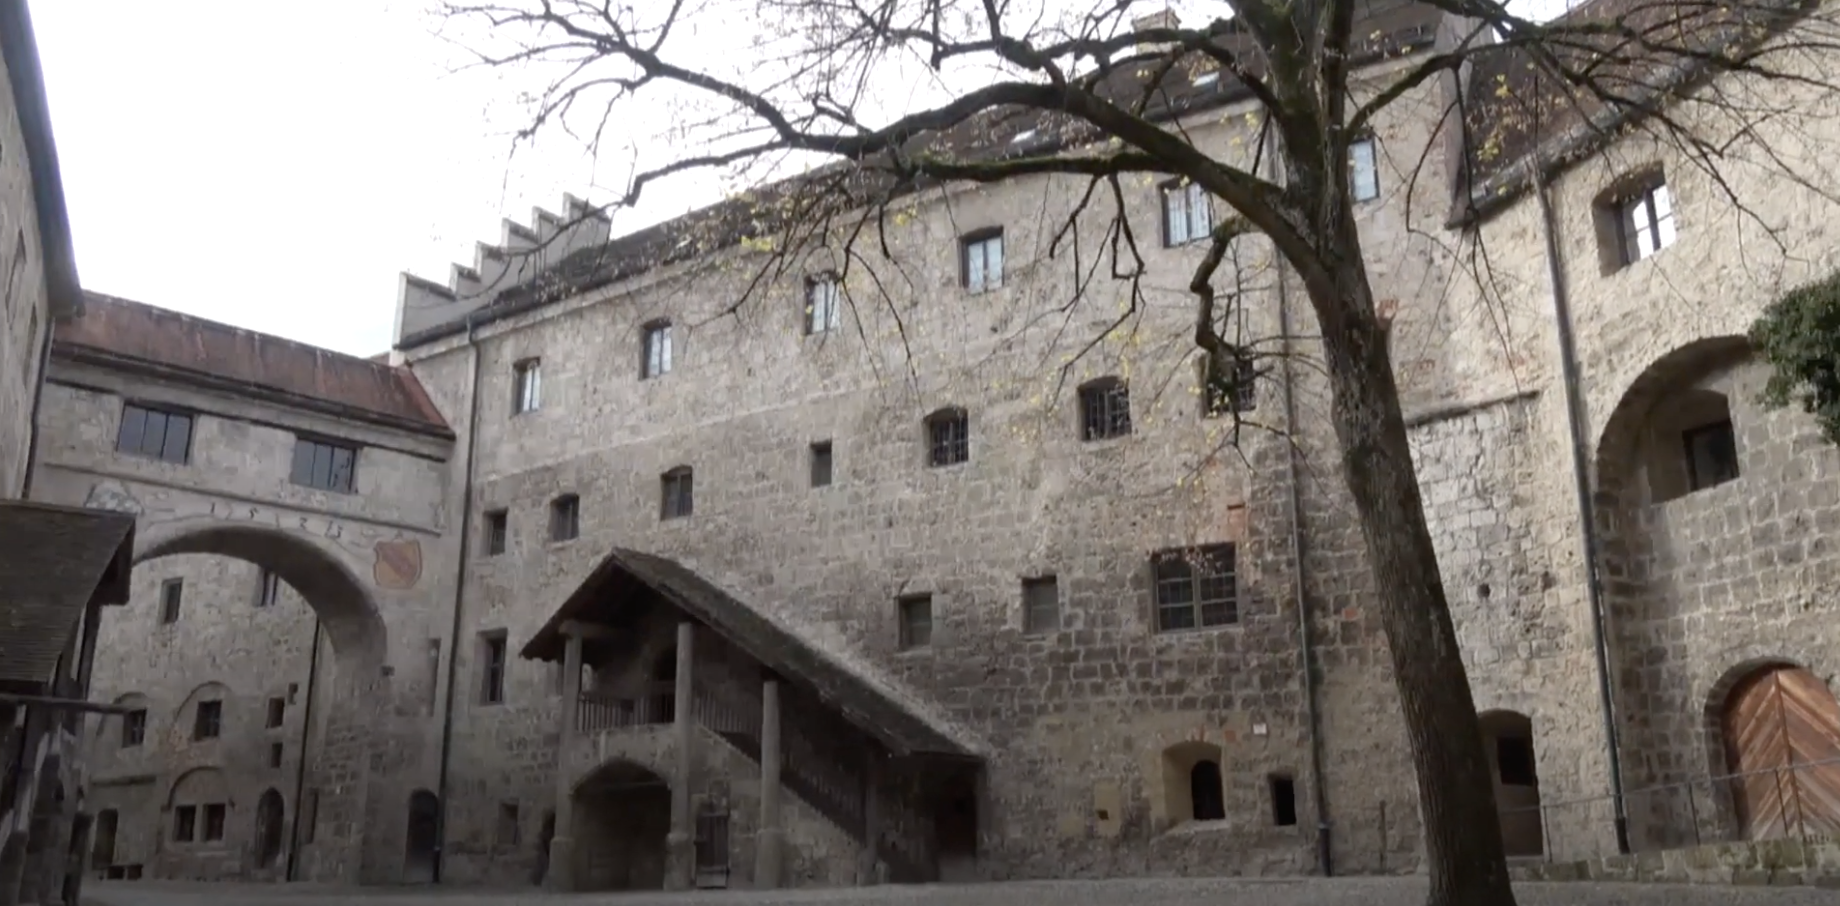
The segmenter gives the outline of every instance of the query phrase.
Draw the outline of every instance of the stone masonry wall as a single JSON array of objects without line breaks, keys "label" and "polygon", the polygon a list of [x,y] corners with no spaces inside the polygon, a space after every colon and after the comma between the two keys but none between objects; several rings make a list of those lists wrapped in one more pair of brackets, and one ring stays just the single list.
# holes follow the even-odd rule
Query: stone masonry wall
[{"label": "stone masonry wall", "polygon": [[0,66],[0,497],[11,498],[21,496],[32,435],[32,403],[40,372],[39,356],[44,336],[50,325],[47,289],[30,166],[10,78]]}]

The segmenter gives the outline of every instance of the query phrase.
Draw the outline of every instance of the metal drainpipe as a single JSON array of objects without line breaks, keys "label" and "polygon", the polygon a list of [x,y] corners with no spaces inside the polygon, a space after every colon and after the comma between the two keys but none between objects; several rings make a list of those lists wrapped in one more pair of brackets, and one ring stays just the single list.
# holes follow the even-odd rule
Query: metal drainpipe
[{"label": "metal drainpipe", "polygon": [[1582,395],[1579,389],[1579,373],[1556,215],[1542,168],[1536,166],[1533,171],[1534,191],[1540,206],[1552,293],[1566,405],[1582,552],[1587,572],[1587,591],[1592,620],[1600,702],[1603,714],[1614,808],[1614,826],[1619,853],[1630,853],[1629,833],[1620,760],[1620,741],[1616,722],[1607,643],[1607,620],[1603,601],[1597,555],[1599,549],[1587,459]]},{"label": "metal drainpipe", "polygon": [[468,418],[466,424],[466,454],[464,458],[461,517],[458,524],[459,540],[452,619],[448,642],[446,687],[437,788],[436,850],[434,855],[432,877],[435,884],[441,883],[445,851],[449,792],[449,784],[458,660],[458,639],[462,623],[466,570],[470,547],[470,517],[472,506],[479,387],[482,368],[480,347],[477,343],[475,313],[466,315],[467,344],[472,351]]},{"label": "metal drainpipe", "polygon": [[306,687],[306,699],[303,706],[302,725],[297,751],[298,761],[295,782],[293,817],[291,822],[289,852],[285,872],[285,880],[291,882],[297,879],[297,869],[301,843],[300,839],[304,800],[305,780],[318,670],[323,627],[316,616],[314,625]]},{"label": "metal drainpipe", "polygon": [[[1297,608],[1302,682],[1309,731],[1311,783],[1314,808],[1317,819],[1317,858],[1319,870],[1326,877],[1333,877],[1332,833],[1328,810],[1321,740],[1321,717],[1314,674],[1314,659],[1309,610],[1307,606],[1303,543],[1302,510],[1294,436],[1285,458],[1291,518],[1289,544],[1293,564],[1293,593]],[[1283,356],[1283,390],[1285,425],[1297,425],[1294,385],[1293,339],[1288,308],[1287,276],[1284,264],[1279,261],[1276,276],[1279,325]],[[1267,129],[1264,152],[1276,175],[1278,163],[1275,131]]]}]

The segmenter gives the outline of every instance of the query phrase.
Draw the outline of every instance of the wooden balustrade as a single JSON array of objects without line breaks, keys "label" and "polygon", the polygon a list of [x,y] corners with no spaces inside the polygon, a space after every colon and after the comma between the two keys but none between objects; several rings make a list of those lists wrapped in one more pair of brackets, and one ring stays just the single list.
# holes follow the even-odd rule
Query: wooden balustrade
[{"label": "wooden balustrade", "polygon": [[585,692],[580,695],[577,716],[577,729],[583,732],[589,732],[645,726],[668,725],[675,720],[674,698],[667,694],[653,694],[638,698],[611,696],[604,693]]}]

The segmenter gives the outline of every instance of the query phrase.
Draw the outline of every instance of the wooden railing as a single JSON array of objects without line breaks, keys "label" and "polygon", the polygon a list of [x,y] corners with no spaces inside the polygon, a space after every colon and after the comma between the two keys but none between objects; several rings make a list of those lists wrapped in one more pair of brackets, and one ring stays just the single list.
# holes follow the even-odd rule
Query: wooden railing
[{"label": "wooden railing", "polygon": [[580,695],[577,714],[577,730],[584,732],[671,724],[675,718],[675,702],[673,694],[656,693],[637,698],[612,696],[604,693],[585,692]]}]

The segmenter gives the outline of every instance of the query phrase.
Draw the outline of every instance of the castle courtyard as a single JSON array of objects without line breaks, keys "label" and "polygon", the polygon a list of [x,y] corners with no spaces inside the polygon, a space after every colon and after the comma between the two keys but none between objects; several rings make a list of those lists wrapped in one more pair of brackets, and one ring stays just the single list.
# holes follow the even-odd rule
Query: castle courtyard
[{"label": "castle courtyard", "polygon": [[[1351,906],[1416,906],[1424,902],[1425,884],[1420,878],[1361,878],[1265,880],[1172,878],[1105,881],[1033,882],[969,885],[921,885],[779,891],[719,891],[675,894],[649,893],[549,896],[528,890],[413,890],[384,887],[350,888],[161,882],[124,884],[100,882],[85,885],[85,906],[191,906],[195,904],[261,903],[265,906],[311,906],[374,898],[396,904],[438,903],[450,906],[552,902],[619,904],[623,906],[745,904],[763,906],[801,906],[805,904],[927,904],[931,906],[1030,906],[1049,902],[1064,906]],[[1797,906],[1834,903],[1835,891],[1812,888],[1740,888],[1705,886],[1570,883],[1516,885],[1520,906],[1753,906]]]}]

